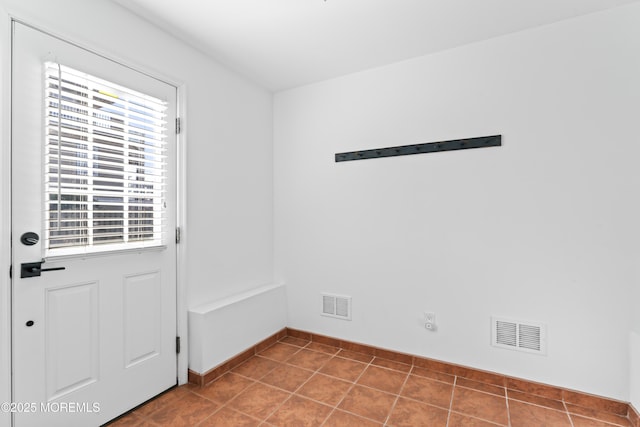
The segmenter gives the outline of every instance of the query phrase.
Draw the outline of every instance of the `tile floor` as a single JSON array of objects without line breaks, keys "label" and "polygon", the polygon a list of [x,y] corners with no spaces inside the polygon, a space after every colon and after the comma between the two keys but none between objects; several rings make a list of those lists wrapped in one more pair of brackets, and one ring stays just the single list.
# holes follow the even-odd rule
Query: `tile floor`
[{"label": "tile floor", "polygon": [[457,376],[450,375],[291,337],[286,337],[205,387],[187,385],[175,388],[115,421],[109,427],[195,426],[238,427],[260,426],[291,427],[317,426],[330,427],[408,426],[445,427],[522,426],[595,427],[632,426],[626,417],[510,389]]}]

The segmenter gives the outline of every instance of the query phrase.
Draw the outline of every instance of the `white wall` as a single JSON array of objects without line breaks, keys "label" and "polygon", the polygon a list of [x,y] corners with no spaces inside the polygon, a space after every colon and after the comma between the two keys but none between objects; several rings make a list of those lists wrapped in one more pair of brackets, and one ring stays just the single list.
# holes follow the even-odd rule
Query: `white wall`
[{"label": "white wall", "polygon": [[[640,7],[639,3],[284,92],[275,96],[275,189],[276,279],[287,283],[289,327],[301,329],[625,400],[629,397],[629,334],[631,286],[638,287],[634,265],[638,259],[640,125],[638,105],[640,94]],[[503,147],[340,163],[334,163],[333,153],[363,149],[487,135],[503,134]],[[548,323],[548,356],[533,355],[490,347],[490,315],[497,315]],[[319,316],[321,290],[353,296],[353,322]],[[439,330],[433,334],[422,327],[420,317],[424,310],[436,312]]]},{"label": "white wall", "polygon": [[[188,306],[194,306],[271,283],[273,274],[272,119],[272,94],[229,71],[188,46],[138,18],[119,6],[107,0],[0,0],[1,17],[2,53],[6,57],[9,13],[19,19],[146,72],[182,85],[187,149],[187,218],[182,249],[186,249],[184,269],[187,283]],[[0,352],[0,393],[4,393],[7,375],[4,356],[8,353],[8,343],[4,334],[8,327],[5,314],[8,288],[4,275],[9,262],[7,246],[2,246],[0,293],[0,337],[3,341]],[[9,142],[4,130],[9,126],[8,114],[3,114],[2,189],[7,185],[6,153]],[[2,101],[4,107],[9,94],[7,86],[2,86]],[[3,214],[1,226],[7,228],[9,219]],[[2,68],[2,78],[9,70],[7,61]]]}]

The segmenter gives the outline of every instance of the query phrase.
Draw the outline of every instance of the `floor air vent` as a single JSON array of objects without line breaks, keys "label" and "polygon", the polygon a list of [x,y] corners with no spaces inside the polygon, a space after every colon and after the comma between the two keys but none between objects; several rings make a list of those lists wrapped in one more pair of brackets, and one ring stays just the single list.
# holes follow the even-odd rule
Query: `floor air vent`
[{"label": "floor air vent", "polygon": [[323,293],[322,296],[322,315],[347,320],[351,320],[351,297],[331,294]]},{"label": "floor air vent", "polygon": [[492,346],[539,354],[546,354],[546,325],[536,322],[526,322],[510,319],[491,317],[492,331]]}]

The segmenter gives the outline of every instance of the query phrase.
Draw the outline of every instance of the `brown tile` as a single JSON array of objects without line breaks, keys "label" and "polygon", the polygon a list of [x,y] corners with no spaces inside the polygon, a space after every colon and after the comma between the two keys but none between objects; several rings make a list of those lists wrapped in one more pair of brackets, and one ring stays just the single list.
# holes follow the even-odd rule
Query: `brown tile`
[{"label": "brown tile", "polygon": [[224,407],[198,425],[198,427],[256,427],[260,425],[261,421],[226,407]]},{"label": "brown tile", "polygon": [[205,385],[212,382],[226,373],[229,369],[226,364],[224,364],[206,372],[201,379],[201,385]]},{"label": "brown tile", "polygon": [[413,366],[411,373],[415,375],[436,380],[443,382],[454,384],[455,376],[439,372],[434,371],[416,366]]},{"label": "brown tile", "polygon": [[628,415],[629,420],[630,420],[633,427],[638,427],[640,423],[640,415],[636,410],[633,405],[629,404]]},{"label": "brown tile", "polygon": [[150,423],[140,416],[134,413],[130,413],[110,422],[104,427],[156,427]]},{"label": "brown tile", "polygon": [[324,353],[331,355],[334,355],[340,351],[341,350],[337,347],[332,346],[323,344],[316,342],[312,342],[306,346],[305,349],[316,351]]},{"label": "brown tile", "polygon": [[449,416],[447,427],[494,427],[499,425],[492,423],[486,421],[453,412],[451,412]]},{"label": "brown tile", "polygon": [[395,427],[414,427],[416,426],[443,427],[447,426],[448,411],[429,405],[403,398],[399,398],[389,418],[387,425]]},{"label": "brown tile", "polygon": [[292,426],[301,427],[319,427],[329,415],[333,409],[331,407],[297,396],[293,396],[280,407],[272,416],[268,418],[267,422],[275,426],[282,427],[288,427]]},{"label": "brown tile", "polygon": [[307,340],[299,338],[288,336],[280,340],[280,342],[300,347],[304,347],[310,343],[310,340]]},{"label": "brown tile", "polygon": [[228,403],[227,406],[238,411],[242,412],[259,419],[264,419],[278,408],[291,394],[267,385],[259,383],[255,383],[248,388]]},{"label": "brown tile", "polygon": [[257,344],[254,347],[255,354],[257,354],[270,347],[274,344],[279,341],[277,334],[269,337],[261,341]]},{"label": "brown tile", "polygon": [[628,419],[623,420],[623,424],[615,423],[614,424],[595,419],[583,417],[575,414],[571,414],[570,416],[574,427],[628,427],[632,427],[632,425]]},{"label": "brown tile", "polygon": [[506,387],[511,390],[514,390],[555,400],[563,400],[562,389],[548,385],[507,377],[506,380]]},{"label": "brown tile", "polygon": [[398,371],[403,372],[409,373],[412,369],[412,365],[394,361],[392,360],[376,357],[371,363],[374,365],[379,366]]},{"label": "brown tile", "polygon": [[449,409],[452,397],[453,385],[414,375],[410,375],[401,391],[401,396],[444,408]]},{"label": "brown tile", "polygon": [[246,361],[255,355],[255,349],[251,348],[233,357],[222,365],[220,367],[223,375],[227,371],[232,369],[238,366]]},{"label": "brown tile", "polygon": [[202,396],[210,399],[222,404],[226,403],[249,386],[254,383],[254,381],[243,376],[229,372],[214,382],[194,391],[196,393]]},{"label": "brown tile", "polygon": [[334,347],[340,348],[340,340],[333,338],[320,335],[313,334],[312,337],[312,341],[315,342],[326,345]]},{"label": "brown tile", "polygon": [[121,427],[134,426],[143,420],[142,418],[134,413],[127,413],[115,419],[113,419],[105,424],[106,427]]},{"label": "brown tile", "polygon": [[367,365],[356,361],[335,357],[328,361],[320,370],[322,373],[339,378],[349,381],[354,381],[359,377],[366,367]]},{"label": "brown tile", "polygon": [[294,329],[288,328],[286,328],[286,335],[289,336],[306,340],[312,340],[312,334],[310,333]]},{"label": "brown tile", "polygon": [[324,427],[381,427],[384,425],[382,423],[378,423],[340,410],[335,410],[327,420],[323,426]]},{"label": "brown tile", "polygon": [[527,403],[533,404],[561,411],[565,410],[564,402],[560,401],[551,399],[531,394],[519,392],[514,390],[508,390],[507,393],[509,399],[512,399]]},{"label": "brown tile", "polygon": [[352,388],[339,406],[339,409],[359,415],[378,422],[384,422],[388,416],[396,399],[394,395],[373,389],[356,385]]},{"label": "brown tile", "polygon": [[190,382],[185,384],[180,386],[180,387],[184,387],[186,389],[190,391],[193,391],[201,388],[201,386],[193,383],[190,383]]},{"label": "brown tile", "polygon": [[170,390],[158,396],[136,409],[135,413],[143,416],[147,416],[168,405],[172,405],[183,397],[192,393],[185,387],[179,387]]},{"label": "brown tile", "polygon": [[[248,350],[203,375],[191,371],[188,378],[195,383],[173,389],[114,422],[108,426],[146,427],[164,425],[238,426],[249,425],[317,425],[315,420],[306,421],[298,411],[298,402],[307,402],[321,408],[328,408],[326,426],[381,425],[388,419],[382,419],[385,404],[393,414],[388,420],[387,426],[400,425],[404,422],[418,425],[430,416],[421,413],[425,408],[446,409],[454,378],[451,373],[458,375],[448,427],[503,425],[505,420],[500,418],[504,390],[495,384],[506,383],[512,426],[517,427],[543,425],[585,427],[638,427],[639,416],[627,403],[513,378],[504,378],[500,375],[437,361],[416,357],[413,364],[399,362],[404,355],[359,344],[342,342],[343,349],[320,343],[340,343],[332,338],[312,335],[288,336],[282,331],[264,341],[260,345],[274,344],[264,350],[266,357],[251,355],[255,350]],[[400,391],[402,397],[394,404],[400,376],[405,384]],[[215,383],[199,387],[211,375],[220,377]],[[255,383],[255,379],[266,376],[264,382],[285,389],[279,390],[269,385]],[[229,373],[229,367],[248,357],[247,361]],[[319,368],[328,375],[311,372]],[[261,415],[272,416],[267,423]],[[298,388],[296,395],[286,392]],[[286,365],[278,361],[290,358]],[[219,407],[229,400],[229,407]],[[330,408],[338,404],[342,410]],[[319,339],[311,342],[304,338]],[[571,417],[564,411],[565,405]],[[379,421],[373,422],[371,415]]]},{"label": "brown tile", "polygon": [[565,402],[588,408],[591,408],[600,411],[613,413],[626,416],[628,411],[628,403],[617,401],[583,393],[567,390],[563,390],[563,398]]},{"label": "brown tile", "polygon": [[430,359],[422,358],[418,357],[414,357],[414,366],[415,366],[437,372],[451,375],[455,375],[455,366],[450,364]]},{"label": "brown tile", "polygon": [[484,382],[480,382],[461,377],[456,380],[456,386],[464,387],[504,397],[505,395],[505,388],[486,383]]},{"label": "brown tile", "polygon": [[625,416],[615,414],[608,412],[604,412],[591,408],[586,408],[572,404],[566,403],[566,407],[568,412],[573,416],[575,414],[583,417],[595,419],[604,422],[616,425],[620,425],[626,427],[631,425],[628,418]]},{"label": "brown tile", "polygon": [[508,423],[507,407],[505,398],[473,390],[460,387],[455,387],[453,394],[452,410],[461,413],[477,418],[503,425]]},{"label": "brown tile", "polygon": [[[333,338],[283,330],[204,374],[189,371],[189,380],[195,383],[173,389],[108,425],[137,427],[194,425],[207,426],[252,426],[260,423],[264,426],[319,425],[322,421],[306,418],[298,411],[300,406],[328,408],[326,426],[356,426],[381,425],[386,421],[388,426],[438,424],[428,418],[439,408],[446,411],[455,379],[454,374],[458,375],[448,427],[504,425],[507,421],[499,415],[505,411],[503,382],[507,387],[508,404],[512,427],[543,425],[585,427],[638,427],[639,416],[627,403],[500,375],[424,358],[410,356],[357,343],[342,342]],[[399,377],[406,378],[400,391],[401,397],[395,402]],[[264,355],[254,356],[257,347],[264,349]],[[202,383],[216,378],[218,380],[201,388]],[[255,383],[259,377],[268,384]],[[298,389],[294,395],[286,391]],[[327,374],[314,373],[318,369]],[[331,409],[337,404],[342,409]],[[288,359],[287,365],[279,361]],[[387,417],[382,419],[386,407]],[[219,406],[229,401],[226,407]]]},{"label": "brown tile", "polygon": [[407,377],[407,373],[400,372],[388,369],[369,365],[357,381],[358,384],[368,386],[383,391],[394,394],[398,394]]},{"label": "brown tile", "polygon": [[233,370],[232,372],[248,377],[256,379],[260,379],[272,370],[279,366],[280,364],[270,359],[264,358],[259,356],[255,356]]},{"label": "brown tile", "polygon": [[156,427],[159,425],[150,422],[145,419],[144,419],[140,422],[141,423],[135,424],[131,427]]},{"label": "brown tile", "polygon": [[374,354],[378,358],[380,358],[401,363],[408,365],[412,365],[413,361],[413,356],[401,353],[383,349],[376,348]]},{"label": "brown tile", "polygon": [[305,348],[300,351],[287,360],[287,363],[315,371],[319,369],[332,357],[328,354],[316,351],[308,350]]},{"label": "brown tile", "polygon": [[336,356],[349,359],[365,363],[370,363],[374,358],[374,356],[363,353],[356,352],[348,350],[342,349]]},{"label": "brown tile", "polygon": [[299,368],[294,366],[285,365],[281,365],[262,378],[261,381],[270,385],[292,392],[298,388],[306,381],[310,378],[313,372],[308,370]]},{"label": "brown tile", "polygon": [[460,367],[456,367],[456,375],[467,379],[492,385],[501,387],[505,387],[505,377],[501,375],[489,372],[477,370],[470,368]]},{"label": "brown tile", "polygon": [[509,409],[511,425],[515,427],[524,426],[529,427],[545,427],[549,426],[558,427],[572,427],[567,413],[511,400],[509,403]]},{"label": "brown tile", "polygon": [[149,421],[163,426],[182,427],[190,427],[195,425],[208,417],[216,411],[220,405],[193,393],[189,392],[180,398],[164,406],[151,414],[147,417]]},{"label": "brown tile", "polygon": [[375,356],[375,348],[371,346],[366,345],[347,341],[340,341],[340,347],[344,350],[352,351],[352,352],[365,354],[371,356]]},{"label": "brown tile", "polygon": [[290,345],[279,342],[264,350],[258,354],[261,356],[277,361],[284,362],[300,350],[300,348],[296,346]]},{"label": "brown tile", "polygon": [[313,377],[298,390],[296,394],[302,395],[326,404],[332,406],[336,406],[342,399],[347,392],[351,388],[352,383],[318,373],[315,373]]}]

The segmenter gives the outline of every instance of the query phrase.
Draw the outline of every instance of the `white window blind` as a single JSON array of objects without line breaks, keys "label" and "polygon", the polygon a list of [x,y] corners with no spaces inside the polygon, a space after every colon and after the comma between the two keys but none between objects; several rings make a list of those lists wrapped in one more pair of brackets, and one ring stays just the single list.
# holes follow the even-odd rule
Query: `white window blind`
[{"label": "white window blind", "polygon": [[164,244],[166,165],[167,124],[165,115],[166,102],[56,63],[45,63],[45,128],[46,132],[44,165],[45,231],[45,254],[51,256],[159,246]]}]

